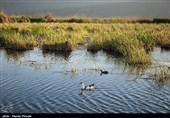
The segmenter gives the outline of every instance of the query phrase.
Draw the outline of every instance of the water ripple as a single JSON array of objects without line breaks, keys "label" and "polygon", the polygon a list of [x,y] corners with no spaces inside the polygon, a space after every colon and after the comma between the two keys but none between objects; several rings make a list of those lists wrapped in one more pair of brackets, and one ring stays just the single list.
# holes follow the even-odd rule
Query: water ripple
[{"label": "water ripple", "polygon": [[[140,79],[132,80],[136,77],[134,75],[130,75],[125,72],[122,72],[122,65],[115,65],[115,58],[113,57],[107,58],[106,55],[101,52],[95,54],[91,54],[83,50],[76,50],[71,53],[67,60],[60,60],[57,56],[53,55],[43,55],[39,49],[38,51],[34,51],[25,53],[25,57],[21,57],[27,60],[30,58],[34,57],[41,62],[48,61],[52,58],[55,63],[53,63],[53,67],[45,71],[43,69],[38,71],[33,71],[28,67],[22,64],[18,66],[12,63],[8,63],[8,61],[4,61],[5,67],[3,70],[0,70],[1,74],[1,82],[0,80],[1,88],[0,93],[2,94],[0,98],[0,104],[7,104],[8,102],[12,103],[13,107],[10,112],[18,113],[22,113],[26,112],[31,113],[170,113],[170,86],[166,85],[157,89],[154,87],[154,83],[150,80],[144,80]],[[90,91],[83,91],[83,95],[78,95],[81,91],[81,87],[80,82],[84,82],[85,86],[94,83],[95,87],[94,92]],[[97,68],[103,68],[109,71],[109,74],[101,76],[99,70],[87,70],[90,69],[94,69]],[[63,73],[67,70],[71,69],[72,65],[76,65],[77,71],[74,73],[69,72],[68,74]],[[2,51],[0,55],[3,55]]]}]

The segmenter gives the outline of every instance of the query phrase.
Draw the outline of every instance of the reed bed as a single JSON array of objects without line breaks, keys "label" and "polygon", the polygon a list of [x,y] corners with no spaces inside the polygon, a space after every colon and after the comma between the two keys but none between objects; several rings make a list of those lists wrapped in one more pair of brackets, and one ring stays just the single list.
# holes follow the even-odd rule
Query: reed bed
[{"label": "reed bed", "polygon": [[114,54],[117,54],[122,57],[130,64],[151,64],[151,58],[148,53],[152,50],[154,46],[170,45],[170,24],[164,23],[166,24],[151,24],[129,23],[103,24],[88,23],[0,23],[0,45],[5,48],[18,50],[22,50],[31,49],[34,47],[39,47],[46,50],[51,50],[70,51],[78,45],[87,44],[87,51],[97,51],[101,50],[105,51],[109,51]]}]

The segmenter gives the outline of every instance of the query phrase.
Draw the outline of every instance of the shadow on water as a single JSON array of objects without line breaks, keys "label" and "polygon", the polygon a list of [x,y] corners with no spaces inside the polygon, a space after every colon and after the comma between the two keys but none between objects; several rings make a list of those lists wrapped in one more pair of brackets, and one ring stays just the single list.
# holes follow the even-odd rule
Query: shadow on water
[{"label": "shadow on water", "polygon": [[13,61],[15,63],[22,63],[21,58],[25,56],[23,55],[27,52],[22,50],[18,51],[9,49],[5,49],[5,56],[7,59],[7,61]]},{"label": "shadow on water", "polygon": [[94,50],[88,50],[89,53],[93,56],[94,56],[100,51],[96,50],[98,51]]},{"label": "shadow on water", "polygon": [[170,48],[161,48],[161,52],[170,52]]},{"label": "shadow on water", "polygon": [[81,88],[81,93],[80,91],[79,95],[83,95],[83,92],[86,91],[90,92],[94,92],[94,90],[82,90]]},{"label": "shadow on water", "polygon": [[44,57],[49,57],[56,58],[60,58],[66,60],[67,62],[71,53],[71,51],[64,52],[60,51],[49,51],[43,50],[42,52]]},{"label": "shadow on water", "polygon": [[117,53],[115,53],[111,51],[104,51],[102,52],[106,53],[108,58],[111,57],[112,57],[116,58],[120,60],[121,59],[122,60],[124,60],[120,58],[121,55]]}]

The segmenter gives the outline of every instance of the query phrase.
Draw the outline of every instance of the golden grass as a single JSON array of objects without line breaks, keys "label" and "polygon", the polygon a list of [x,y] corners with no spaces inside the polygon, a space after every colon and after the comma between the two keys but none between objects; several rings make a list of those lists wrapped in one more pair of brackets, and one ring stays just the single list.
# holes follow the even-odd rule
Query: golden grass
[{"label": "golden grass", "polygon": [[[82,23],[25,23],[4,23],[0,25],[0,45],[6,48],[17,49],[29,49],[37,46],[49,50],[57,50],[70,51],[75,47],[80,44],[87,44],[87,50],[92,51],[104,50],[105,51],[110,51],[114,54],[116,53],[122,57],[130,64],[142,64],[147,63],[147,64],[151,63],[151,58],[146,52],[151,50],[154,46],[159,45],[157,46],[166,45],[170,45],[170,24],[150,24],[128,23],[106,24]],[[64,44],[68,41],[68,45]]]}]

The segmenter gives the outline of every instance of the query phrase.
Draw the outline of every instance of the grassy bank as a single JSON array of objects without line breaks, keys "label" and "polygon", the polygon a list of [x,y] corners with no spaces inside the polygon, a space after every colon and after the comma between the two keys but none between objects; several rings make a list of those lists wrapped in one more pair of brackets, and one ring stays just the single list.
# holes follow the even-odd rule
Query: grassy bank
[{"label": "grassy bank", "polygon": [[80,23],[82,24],[76,23],[2,23],[0,26],[0,46],[9,49],[22,50],[31,49],[34,47],[38,47],[49,50],[71,51],[75,47],[78,45],[87,44],[87,50],[92,51],[96,51],[100,50],[109,51],[122,57],[130,64],[151,64],[151,57],[147,53],[151,51],[154,46],[170,45],[170,24],[151,24],[129,23],[106,24],[84,23]]},{"label": "grassy bank", "polygon": [[1,11],[0,12],[0,23],[29,23],[27,22],[34,23],[97,23],[104,24],[121,23],[153,23],[170,23],[170,18],[145,18],[133,17],[119,18],[121,17],[113,18],[108,18],[90,17],[79,17],[75,16],[71,17],[55,17],[51,14],[47,14],[43,16],[36,17],[28,16],[10,16],[5,13]]}]

